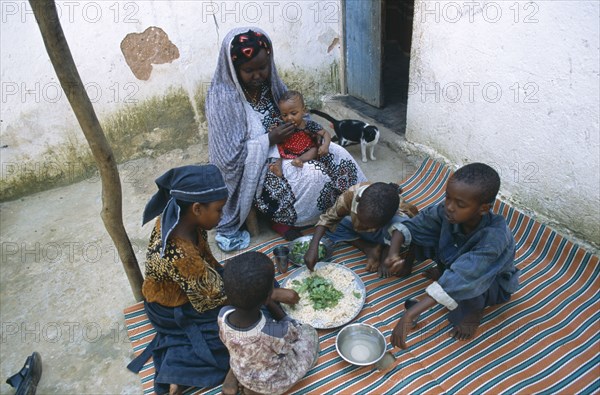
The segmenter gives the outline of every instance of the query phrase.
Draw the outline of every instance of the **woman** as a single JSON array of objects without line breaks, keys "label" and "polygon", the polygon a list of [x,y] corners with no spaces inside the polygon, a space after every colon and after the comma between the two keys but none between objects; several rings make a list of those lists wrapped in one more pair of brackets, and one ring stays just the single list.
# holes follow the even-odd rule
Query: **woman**
[{"label": "woman", "polygon": [[288,158],[283,160],[283,177],[278,177],[269,170],[269,164],[279,158],[276,144],[285,141],[294,131],[294,124],[279,122],[280,113],[276,104],[281,96],[287,89],[279,77],[275,67],[271,42],[264,32],[257,28],[238,28],[229,32],[223,41],[216,70],[207,96],[206,109],[209,131],[209,160],[218,166],[223,173],[229,194],[229,199],[223,210],[223,217],[217,228],[216,240],[220,248],[226,251],[244,248],[249,244],[249,236],[242,226],[253,204],[271,219],[274,230],[287,239],[293,239],[301,235],[295,227],[314,224],[321,213],[331,206],[339,195],[349,187],[366,179],[358,165],[345,149],[335,144],[330,145],[329,154],[304,164],[301,168],[293,166]]},{"label": "woman", "polygon": [[[219,169],[213,165],[191,166],[171,169],[156,180],[159,190],[148,203],[144,211],[143,224],[158,216],[151,236],[147,253],[146,272],[142,290],[145,300],[145,310],[157,333],[144,352],[133,361],[127,368],[138,373],[151,355],[156,371],[154,381],[156,394],[178,394],[186,387],[212,387],[222,383],[229,369],[229,353],[219,338],[217,319],[220,308],[226,304],[222,276],[222,268],[212,254],[207,241],[207,232],[219,223],[223,207],[227,200],[227,190]],[[299,299],[294,291],[277,288],[274,294],[274,301],[295,304]],[[234,383],[228,387],[224,383],[224,392],[236,393],[238,386]]]}]

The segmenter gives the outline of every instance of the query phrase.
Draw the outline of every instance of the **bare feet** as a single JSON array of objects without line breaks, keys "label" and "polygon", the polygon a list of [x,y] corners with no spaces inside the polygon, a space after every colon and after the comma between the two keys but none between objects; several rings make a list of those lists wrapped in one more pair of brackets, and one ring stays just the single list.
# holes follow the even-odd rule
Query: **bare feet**
[{"label": "bare feet", "polygon": [[428,279],[433,281],[437,281],[441,276],[441,273],[439,269],[436,264],[436,266],[428,268],[423,274],[424,277]]},{"label": "bare feet", "polygon": [[283,177],[282,164],[282,160],[280,159],[276,159],[278,160],[272,163],[268,166],[269,170],[273,173],[278,177],[280,178]]},{"label": "bare feet", "polygon": [[475,334],[480,324],[481,319],[483,315],[483,311],[479,311],[467,316],[461,324],[455,325],[453,329],[449,332],[449,336],[455,339],[460,340],[467,340],[472,338]]},{"label": "bare feet", "polygon": [[236,395],[238,392],[239,383],[235,375],[231,369],[228,372],[222,385],[222,391],[224,395]]},{"label": "bare feet", "polygon": [[291,163],[293,166],[302,168],[303,166],[303,161],[301,159],[297,158],[296,158],[292,160]]},{"label": "bare feet", "polygon": [[366,270],[370,272],[378,272],[379,270],[380,262],[382,254],[382,245],[376,244],[377,245],[370,246],[365,248],[364,251],[367,257]]},{"label": "bare feet", "polygon": [[169,391],[169,395],[179,395],[183,394],[183,388],[176,384],[170,384]]}]

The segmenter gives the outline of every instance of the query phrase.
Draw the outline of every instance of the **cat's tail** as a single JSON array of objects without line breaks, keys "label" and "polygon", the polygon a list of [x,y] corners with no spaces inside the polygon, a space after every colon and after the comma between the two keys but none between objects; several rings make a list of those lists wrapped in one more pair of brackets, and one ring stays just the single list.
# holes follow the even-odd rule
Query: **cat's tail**
[{"label": "cat's tail", "polygon": [[339,123],[339,121],[327,114],[318,110],[311,109],[309,112],[317,115],[331,122],[335,125],[335,124]]}]

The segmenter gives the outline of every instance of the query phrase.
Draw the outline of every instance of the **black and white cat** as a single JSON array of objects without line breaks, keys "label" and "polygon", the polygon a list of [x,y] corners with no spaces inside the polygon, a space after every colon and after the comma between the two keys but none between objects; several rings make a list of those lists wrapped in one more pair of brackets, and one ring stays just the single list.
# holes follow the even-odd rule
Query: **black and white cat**
[{"label": "black and white cat", "polygon": [[374,153],[374,149],[379,140],[380,133],[377,127],[368,124],[359,120],[343,119],[345,120],[337,120],[325,113],[317,110],[310,110],[310,112],[330,121],[332,124],[340,145],[345,146],[352,142],[361,144],[361,153],[363,162],[367,162],[367,152],[370,160],[376,160]]}]

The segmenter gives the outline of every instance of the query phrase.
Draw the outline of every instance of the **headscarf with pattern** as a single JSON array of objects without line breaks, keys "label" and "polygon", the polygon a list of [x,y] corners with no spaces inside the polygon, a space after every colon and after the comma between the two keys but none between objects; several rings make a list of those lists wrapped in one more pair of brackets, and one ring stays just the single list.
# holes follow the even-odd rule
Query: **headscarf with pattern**
[{"label": "headscarf with pattern", "polygon": [[[209,160],[220,168],[229,192],[228,200],[223,209],[223,217],[217,228],[217,234],[230,235],[238,233],[251,209],[257,191],[262,191],[262,180],[267,170],[267,159],[270,145],[266,131],[258,115],[249,105],[237,76],[236,69],[231,58],[231,46],[235,38],[246,33],[250,30],[259,33],[271,44],[266,32],[257,27],[239,27],[231,30],[223,40],[216,69],[206,99],[206,115],[208,123],[208,138]],[[274,59],[274,49],[270,54],[270,88],[275,103],[287,89],[277,72]],[[251,165],[246,167],[247,160]]]},{"label": "headscarf with pattern", "polygon": [[249,29],[247,32],[236,35],[231,43],[230,52],[232,62],[236,68],[240,65],[254,58],[259,53],[261,48],[264,48],[269,55],[271,52],[271,45],[266,35]]}]

